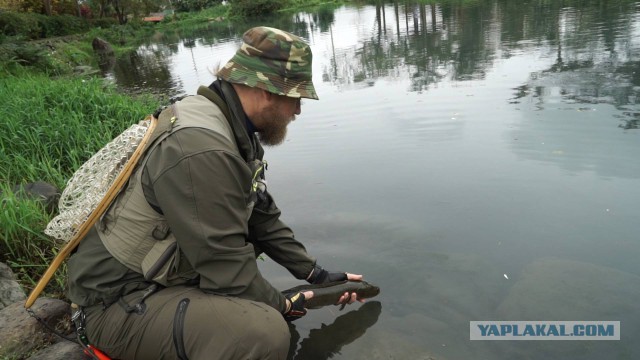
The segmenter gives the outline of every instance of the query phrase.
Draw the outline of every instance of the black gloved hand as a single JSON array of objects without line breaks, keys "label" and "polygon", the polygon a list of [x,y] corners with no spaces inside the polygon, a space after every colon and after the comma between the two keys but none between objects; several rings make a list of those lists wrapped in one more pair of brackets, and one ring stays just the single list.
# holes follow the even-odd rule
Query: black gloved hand
[{"label": "black gloved hand", "polygon": [[314,268],[310,276],[307,281],[312,284],[321,284],[330,282],[341,281],[347,280],[347,274],[343,272],[330,272],[324,269],[318,265],[314,265]]},{"label": "black gloved hand", "polygon": [[304,306],[305,302],[305,297],[303,293],[299,292],[297,293],[289,294],[285,294],[285,298],[289,300],[290,307],[287,312],[283,315],[286,322],[290,322],[298,319],[305,315],[307,311]]}]

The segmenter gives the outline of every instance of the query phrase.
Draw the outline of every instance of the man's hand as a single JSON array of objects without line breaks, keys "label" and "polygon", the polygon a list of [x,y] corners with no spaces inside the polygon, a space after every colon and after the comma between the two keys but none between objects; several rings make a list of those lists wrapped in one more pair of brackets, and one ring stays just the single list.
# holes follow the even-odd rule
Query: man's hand
[{"label": "man's hand", "polygon": [[312,291],[307,291],[305,292],[297,292],[299,293],[285,295],[286,309],[284,315],[284,320],[290,322],[296,320],[303,316],[308,312],[304,306],[306,298],[307,300],[314,296]]},{"label": "man's hand", "polygon": [[[307,314],[307,310],[305,304],[306,300],[311,299],[314,295],[313,291],[306,291],[285,295],[286,309],[283,315],[285,320],[289,322],[294,321]],[[329,272],[316,264],[306,280],[312,284],[320,284],[337,281],[343,281],[347,280],[354,281],[362,281],[363,275],[339,272]],[[342,305],[341,310],[348,304],[352,304],[356,301],[365,302],[365,299],[358,299],[356,293],[345,292],[338,300],[337,305]]]},{"label": "man's hand", "polygon": [[[342,305],[341,310],[347,304],[351,304],[357,301],[364,303],[366,299],[358,299],[356,293],[351,293],[345,292],[338,301],[336,305]],[[362,275],[353,274],[349,273],[345,273],[347,277],[348,280],[353,281],[360,281],[364,278],[363,277]]]},{"label": "man's hand", "polygon": [[307,278],[307,281],[312,284],[321,284],[331,282],[339,281],[343,281],[348,279],[347,273],[341,272],[330,272],[324,269],[320,265],[315,265],[311,272]]},{"label": "man's hand", "polygon": [[[330,282],[347,280],[354,281],[360,281],[364,278],[362,275],[349,273],[337,272],[330,272],[324,269],[320,266],[316,264],[307,279],[308,282],[312,284],[321,284]],[[357,299],[357,294],[345,292],[340,298],[336,304],[337,305],[343,305],[343,307],[347,304],[351,304],[356,301],[363,302],[366,300],[362,299]]]}]

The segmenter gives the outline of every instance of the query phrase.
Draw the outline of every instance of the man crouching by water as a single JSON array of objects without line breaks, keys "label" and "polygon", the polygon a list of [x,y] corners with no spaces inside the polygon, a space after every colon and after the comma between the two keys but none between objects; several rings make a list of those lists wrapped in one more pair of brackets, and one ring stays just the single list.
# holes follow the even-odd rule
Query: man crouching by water
[{"label": "man crouching by water", "polygon": [[[262,144],[275,145],[283,142],[288,124],[301,112],[301,98],[318,99],[312,80],[312,56],[310,47],[295,35],[274,28],[256,27],[244,33],[242,47],[218,72],[216,81],[159,113],[158,133],[127,185],[106,213],[81,243],[69,262],[69,298],[84,312],[84,326],[88,342],[112,357],[124,359],[285,359],[288,351],[290,335],[286,323],[305,315],[305,299],[313,296],[312,290],[284,296],[263,278],[256,264],[256,257],[263,252],[298,278],[316,284],[346,279],[361,280],[361,275],[326,271],[309,255],[290,229],[279,219],[280,212],[267,190]],[[356,295],[345,293],[338,301],[344,304],[358,300]]]}]

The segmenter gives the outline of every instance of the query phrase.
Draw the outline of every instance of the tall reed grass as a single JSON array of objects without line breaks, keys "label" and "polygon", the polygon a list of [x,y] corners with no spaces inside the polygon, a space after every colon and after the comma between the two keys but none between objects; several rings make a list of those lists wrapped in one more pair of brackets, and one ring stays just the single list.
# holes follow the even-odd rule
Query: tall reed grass
[{"label": "tall reed grass", "polygon": [[[43,229],[54,214],[49,214],[39,202],[11,193],[13,186],[41,180],[48,182],[62,189],[75,170],[105,144],[132,124],[142,119],[158,107],[158,101],[150,97],[133,98],[116,92],[113,87],[105,85],[104,80],[93,78],[68,78],[50,79],[47,74],[25,73],[0,77],[0,184],[0,261],[8,263],[17,273],[23,285],[28,288],[36,282],[56,252],[56,244],[52,239],[43,234]],[[62,293],[64,271],[60,273],[51,292]]]}]

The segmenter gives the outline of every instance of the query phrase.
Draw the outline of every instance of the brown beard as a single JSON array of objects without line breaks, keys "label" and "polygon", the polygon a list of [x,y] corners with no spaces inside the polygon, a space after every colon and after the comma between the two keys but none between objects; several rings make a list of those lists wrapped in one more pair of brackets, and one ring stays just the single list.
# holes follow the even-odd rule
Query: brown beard
[{"label": "brown beard", "polygon": [[264,111],[256,116],[254,116],[258,122],[262,124],[258,131],[258,136],[262,144],[269,146],[275,146],[281,144],[285,139],[287,131],[287,126],[291,121],[295,119],[295,116],[288,117],[285,115],[277,108],[276,104],[270,104]]}]

